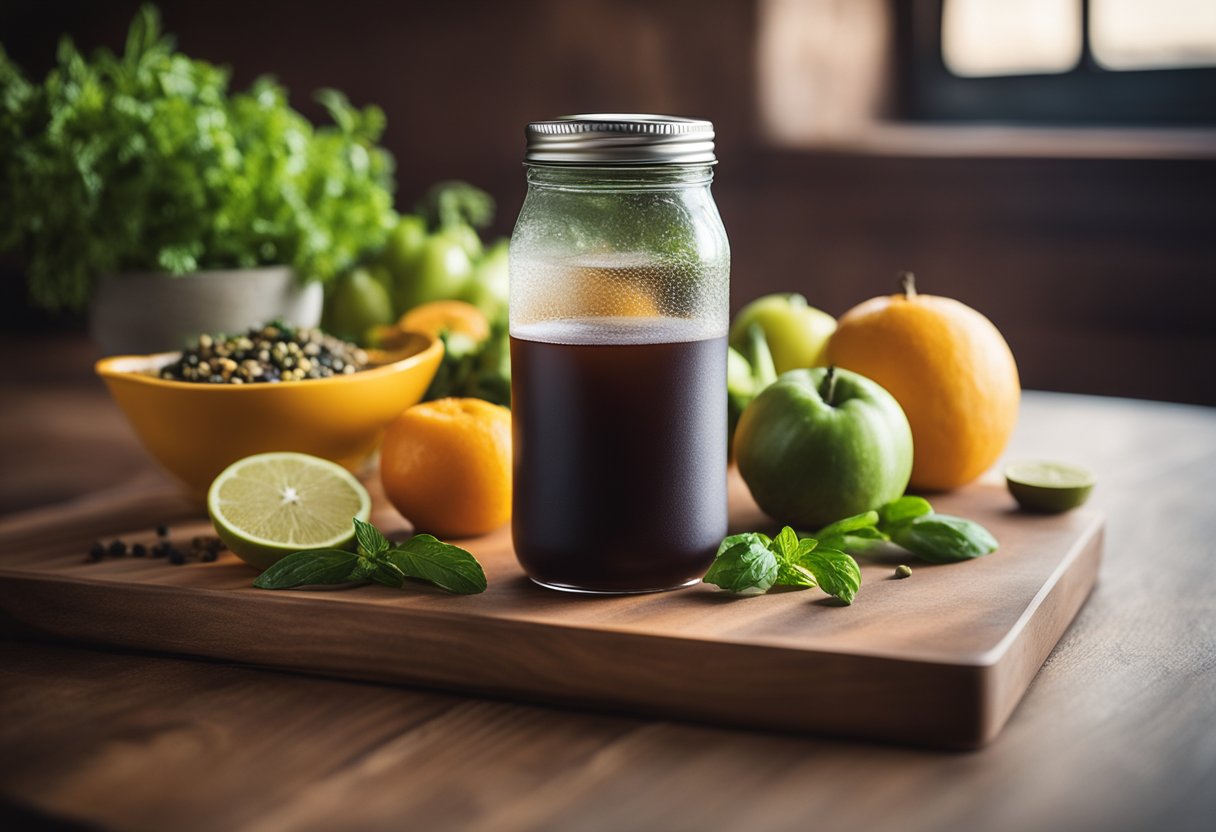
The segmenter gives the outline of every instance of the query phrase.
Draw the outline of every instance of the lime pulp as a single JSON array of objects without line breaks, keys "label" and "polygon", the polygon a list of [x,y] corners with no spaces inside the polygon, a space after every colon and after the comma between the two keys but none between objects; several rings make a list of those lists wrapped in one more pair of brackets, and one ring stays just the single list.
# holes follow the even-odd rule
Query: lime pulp
[{"label": "lime pulp", "polygon": [[343,548],[350,544],[354,533],[353,518],[367,520],[370,513],[370,497],[360,482],[345,469],[331,461],[300,453],[279,452],[254,455],[233,463],[216,478],[208,491],[208,510],[217,533],[230,550],[255,567],[265,569],[285,555],[301,550]]}]

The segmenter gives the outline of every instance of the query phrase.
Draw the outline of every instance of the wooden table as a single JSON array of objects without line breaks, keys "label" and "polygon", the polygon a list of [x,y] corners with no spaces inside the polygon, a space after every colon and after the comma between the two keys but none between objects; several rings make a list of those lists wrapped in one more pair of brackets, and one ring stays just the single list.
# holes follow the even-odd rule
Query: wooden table
[{"label": "wooden table", "polygon": [[[1216,804],[1216,410],[1173,405],[1031,392],[1010,454],[1075,460],[1097,469],[1101,480],[1092,501],[1109,512],[1106,558],[1098,587],[1033,684],[1005,731],[990,748],[974,753],[945,753],[552,709],[431,692],[314,678],[217,663],[11,641],[0,644],[0,825],[69,820],[120,829],[708,830],[713,829],[1085,830],[1212,829]],[[27,510],[141,476],[157,476],[119,414],[86,369],[91,352],[83,342],[60,340],[26,350],[33,358],[0,384],[0,513]]]}]

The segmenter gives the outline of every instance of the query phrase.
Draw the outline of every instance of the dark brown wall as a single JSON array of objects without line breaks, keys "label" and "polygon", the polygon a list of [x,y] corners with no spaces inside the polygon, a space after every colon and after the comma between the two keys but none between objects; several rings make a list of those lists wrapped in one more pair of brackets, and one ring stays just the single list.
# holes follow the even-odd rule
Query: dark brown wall
[{"label": "dark brown wall", "polygon": [[[835,315],[868,296],[891,290],[897,269],[914,268],[925,291],[956,296],[988,314],[1009,337],[1027,387],[1216,403],[1216,288],[1216,164],[1209,160],[951,159],[785,151],[767,147],[756,125],[755,6],[748,0],[520,0],[513,2],[384,3],[162,2],[166,25],[192,55],[231,65],[238,87],[269,71],[291,88],[295,105],[319,118],[309,92],[324,85],[344,89],[357,103],[378,102],[389,115],[386,143],[398,160],[399,204],[406,208],[434,180],[462,177],[492,191],[500,201],[499,233],[507,233],[522,197],[522,126],[529,119],[579,111],[667,112],[712,118],[719,132],[717,199],[733,243],[733,305],[766,291],[797,290]],[[59,32],[72,31],[81,45],[120,44],[136,2],[8,2],[0,8],[0,40],[20,63],[40,75],[49,64]]]}]

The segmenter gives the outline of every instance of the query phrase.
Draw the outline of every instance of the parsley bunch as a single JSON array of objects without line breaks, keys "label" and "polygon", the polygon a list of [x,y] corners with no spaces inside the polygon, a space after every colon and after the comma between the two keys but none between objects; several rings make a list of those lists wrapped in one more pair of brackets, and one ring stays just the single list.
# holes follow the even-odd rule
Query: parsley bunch
[{"label": "parsley bunch", "polygon": [[47,308],[80,308],[98,275],[128,270],[153,270],[181,274],[201,269],[290,264],[302,278],[326,280],[350,267],[366,251],[381,246],[394,222],[391,155],[377,145],[386,122],[379,108],[356,109],[336,90],[317,93],[334,124],[316,127],[288,105],[286,90],[266,77],[244,92],[230,92],[228,70],[176,53],[172,39],[162,35],[157,9],[146,5],[136,14],[121,55],[102,48],[87,59],[67,37],[59,44],[57,65],[41,84],[31,83],[0,47],[0,250],[17,247],[25,259],[32,301]]}]

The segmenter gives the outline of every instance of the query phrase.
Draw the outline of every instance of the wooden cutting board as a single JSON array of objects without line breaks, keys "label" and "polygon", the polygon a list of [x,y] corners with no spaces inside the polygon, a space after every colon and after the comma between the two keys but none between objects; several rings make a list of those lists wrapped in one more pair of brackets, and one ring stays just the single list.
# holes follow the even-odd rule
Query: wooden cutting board
[{"label": "wooden cutting board", "polygon": [[[626,597],[575,596],[546,590],[529,583],[515,561],[507,529],[464,543],[485,566],[490,586],[484,595],[456,597],[422,585],[399,591],[376,586],[273,592],[252,589],[253,571],[227,552],[211,564],[128,558],[85,563],[85,551],[94,539],[154,542],[154,524],[169,521],[175,542],[211,532],[205,517],[158,481],[0,521],[0,627],[9,633],[204,657],[351,678],[442,688],[562,705],[638,713],[784,731],[801,731],[948,747],[978,747],[994,739],[1095,583],[1102,549],[1103,519],[1092,511],[1040,517],[1017,512],[1005,489],[983,484],[933,500],[938,511],[965,516],[986,524],[1002,544],[999,552],[972,562],[938,566],[922,564],[895,550],[862,559],[863,585],[854,606],[843,606],[814,589],[738,598],[704,585],[676,592]],[[772,529],[736,476],[731,477],[732,530]],[[409,527],[374,491],[375,521],[393,537],[404,536]],[[892,579],[894,566],[908,560],[912,578]]]}]

